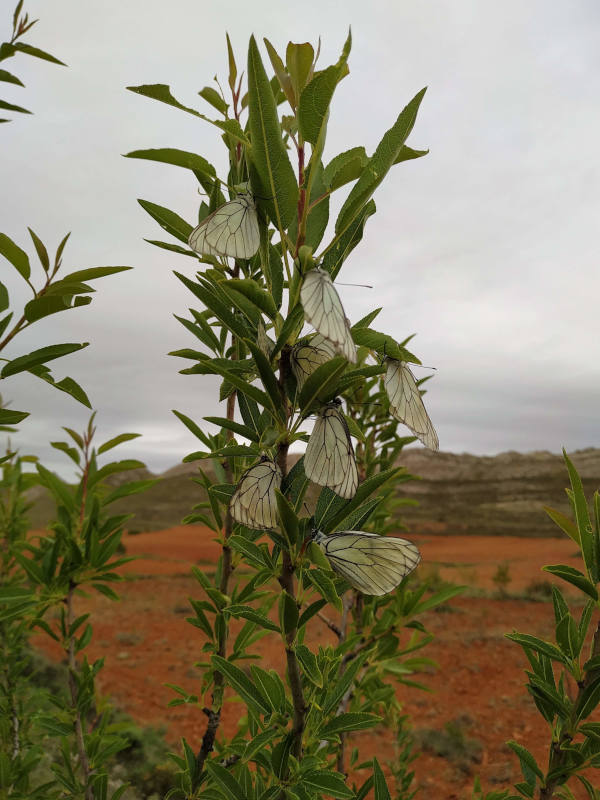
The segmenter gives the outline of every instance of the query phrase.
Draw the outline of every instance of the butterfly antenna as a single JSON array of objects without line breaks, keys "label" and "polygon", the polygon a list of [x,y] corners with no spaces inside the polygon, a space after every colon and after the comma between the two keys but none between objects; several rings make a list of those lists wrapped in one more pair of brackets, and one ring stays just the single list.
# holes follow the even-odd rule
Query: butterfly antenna
[{"label": "butterfly antenna", "polygon": [[342,286],[347,286],[372,289],[375,288],[371,285],[360,284],[352,283],[346,283],[337,281],[336,284]]}]

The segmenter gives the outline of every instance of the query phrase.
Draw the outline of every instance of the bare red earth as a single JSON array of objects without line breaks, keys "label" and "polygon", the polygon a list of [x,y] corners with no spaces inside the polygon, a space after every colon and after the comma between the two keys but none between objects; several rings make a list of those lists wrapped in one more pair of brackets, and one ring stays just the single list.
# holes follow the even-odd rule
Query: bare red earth
[{"label": "bare red earth", "polygon": [[[482,744],[481,762],[466,768],[425,751],[414,763],[420,798],[456,800],[469,797],[474,775],[479,774],[487,790],[506,788],[521,777],[516,758],[504,743],[511,738],[527,746],[541,763],[546,764],[549,732],[524,688],[526,660],[520,648],[504,638],[504,633],[517,630],[548,638],[552,636],[553,613],[549,604],[514,598],[493,599],[495,587],[492,579],[500,563],[507,562],[511,579],[507,592],[519,595],[530,583],[551,577],[539,568],[550,563],[578,564],[575,545],[567,539],[528,539],[507,537],[429,536],[415,536],[424,560],[419,569],[471,587],[489,590],[486,597],[460,597],[452,601],[450,612],[430,612],[424,622],[437,638],[422,653],[437,661],[439,668],[416,677],[431,688],[431,694],[399,686],[398,693],[415,729],[443,729],[445,723],[461,717],[467,734]],[[166,707],[175,694],[164,683],[182,684],[189,692],[198,691],[200,671],[193,664],[202,659],[203,634],[184,620],[190,612],[187,597],[201,597],[200,587],[190,575],[190,565],[215,563],[220,551],[210,531],[199,526],[182,526],[163,531],[124,537],[127,554],[142,556],[122,569],[127,579],[117,587],[122,599],[116,604],[95,593],[79,598],[77,612],[93,611],[94,638],[89,648],[89,658],[105,657],[105,667],[99,675],[99,690],[141,723],[164,726],[167,739],[174,743],[184,735],[197,750],[205,728],[205,718],[197,706]],[[353,737],[363,760],[375,753],[382,763],[395,758],[392,732],[382,728]],[[254,645],[263,666],[282,669],[282,647],[276,636],[269,636]],[[231,702],[226,705],[222,733],[233,734],[243,707]],[[39,634],[35,642],[53,658],[62,657],[52,641]],[[331,641],[332,633],[318,622],[311,635],[324,643]],[[598,776],[588,776],[596,784]]]}]

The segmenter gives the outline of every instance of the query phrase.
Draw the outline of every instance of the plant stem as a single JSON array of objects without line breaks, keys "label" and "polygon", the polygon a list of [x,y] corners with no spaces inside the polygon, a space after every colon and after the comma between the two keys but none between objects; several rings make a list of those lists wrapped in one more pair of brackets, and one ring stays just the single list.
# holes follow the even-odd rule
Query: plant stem
[{"label": "plant stem", "polygon": [[[302,739],[305,726],[306,706],[303,693],[300,666],[296,655],[295,644],[298,629],[292,629],[286,635],[286,657],[288,676],[294,710],[292,732],[293,738],[291,752],[296,758],[300,758],[302,753]],[[295,568],[290,550],[284,549],[282,553],[282,567],[278,580],[282,588],[298,603],[294,578]],[[278,384],[286,414],[286,422],[290,417],[290,406],[285,393],[285,381],[291,369],[290,360],[290,346],[285,346],[281,352]],[[287,474],[287,457],[289,446],[287,438],[279,443],[277,450],[277,463],[284,479]]]},{"label": "plant stem", "polygon": [[[213,748],[220,723],[224,694],[224,675],[218,670],[213,670],[213,687],[211,707],[202,709],[208,719],[207,727],[202,739],[201,746],[196,758],[199,776],[202,771],[206,760]],[[232,558],[232,552],[228,542],[233,530],[233,519],[227,506],[224,525],[224,541],[222,547],[222,559],[219,591],[227,596],[229,588],[229,581],[233,571]],[[226,658],[227,625],[219,626],[216,654],[223,658]],[[234,420],[237,393],[233,391],[227,399],[227,420]],[[230,459],[226,459],[223,464],[227,482],[232,484],[234,477]],[[229,442],[233,437],[233,432],[227,429],[225,438]],[[239,267],[237,263],[234,269],[235,278],[239,273]],[[233,351],[231,358],[235,358],[235,339],[232,343]]]},{"label": "plant stem", "polygon": [[[89,780],[91,773],[89,762],[85,748],[84,731],[84,725],[78,705],[78,694],[76,678],[77,666],[75,655],[75,637],[68,635],[68,644],[66,648],[68,656],[69,675],[68,679],[72,708],[75,715],[75,733],[80,765],[83,772],[85,783],[85,800],[93,800],[93,795]],[[76,584],[70,581],[68,594],[66,598],[67,614],[67,631],[68,633],[74,620],[73,603],[73,597]]]}]

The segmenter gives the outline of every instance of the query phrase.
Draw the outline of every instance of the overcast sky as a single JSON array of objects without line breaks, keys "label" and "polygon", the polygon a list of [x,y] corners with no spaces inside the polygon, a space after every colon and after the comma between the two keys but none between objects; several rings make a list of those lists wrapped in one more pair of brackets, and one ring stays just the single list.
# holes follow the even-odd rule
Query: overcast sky
[{"label": "overcast sky", "polygon": [[[168,238],[135,201],[139,197],[170,207],[192,223],[199,203],[194,176],[184,170],[120,156],[136,148],[174,147],[201,153],[225,172],[225,152],[212,127],[190,115],[124,90],[129,85],[166,82],[180,101],[211,114],[196,93],[216,75],[227,82],[226,30],[243,69],[249,35],[267,36],[283,55],[287,41],[322,41],[321,66],[335,62],[351,25],[353,36],[350,71],[334,97],[325,159],[359,144],[371,153],[402,107],[425,85],[429,87],[408,144],[431,151],[427,157],[395,167],[375,196],[379,212],[368,222],[365,238],[345,264],[342,280],[373,283],[375,289],[339,288],[347,314],[353,322],[378,305],[385,306],[376,326],[400,339],[417,332],[413,348],[425,364],[438,368],[425,400],[444,451],[482,453],[599,446],[598,410],[600,403],[598,226],[600,218],[600,5],[594,0],[547,3],[543,0],[404,2],[284,3],[181,0],[106,0],[102,3],[30,0],[25,9],[40,21],[24,40],[57,55],[68,69],[21,55],[2,65],[21,77],[27,89],[1,84],[2,98],[34,110],[0,127],[0,229],[33,254],[26,228],[29,224],[53,250],[67,230],[73,233],[64,257],[65,270],[117,264],[134,266],[131,272],[97,281],[93,305],[41,321],[15,341],[11,357],[57,341],[90,341],[87,350],[53,363],[56,376],[71,375],[85,387],[97,411],[100,441],[127,430],[144,437],[120,449],[121,457],[141,458],[155,472],[174,465],[198,444],[171,413],[173,407],[196,419],[224,412],[215,405],[216,379],[177,374],[186,363],[165,354],[196,343],[172,314],[186,315],[193,298],[172,274],[173,268],[193,276],[195,261],[146,245],[144,238]],[[16,376],[0,385],[13,407],[32,411],[17,437],[23,451],[40,454],[48,466],[64,472],[62,457],[45,444],[60,437],[62,424],[81,429],[89,414],[83,406],[30,376]],[[2,259],[0,270],[16,301],[28,299],[13,269]],[[0,41],[9,38],[12,7],[5,1],[0,22]]]}]

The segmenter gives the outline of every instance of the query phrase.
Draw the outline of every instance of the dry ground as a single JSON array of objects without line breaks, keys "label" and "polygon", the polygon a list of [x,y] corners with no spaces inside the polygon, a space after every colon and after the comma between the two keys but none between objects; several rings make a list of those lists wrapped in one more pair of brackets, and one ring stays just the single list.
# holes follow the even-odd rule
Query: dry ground
[{"label": "dry ground", "polygon": [[[578,563],[574,545],[567,539],[528,539],[509,537],[444,536],[415,535],[423,554],[422,570],[482,591],[480,596],[466,596],[453,600],[449,611],[428,614],[425,624],[437,637],[424,653],[438,662],[440,668],[418,677],[432,689],[431,694],[399,686],[398,693],[422,741],[430,741],[429,729],[443,730],[445,723],[459,719],[466,736],[480,741],[481,749],[478,762],[467,763],[424,752],[414,764],[421,798],[469,798],[474,775],[479,774],[487,790],[508,787],[520,774],[515,758],[504,742],[512,738],[528,747],[545,764],[548,732],[524,689],[525,658],[520,648],[502,636],[514,629],[550,638],[553,612],[548,604],[524,599],[524,593],[530,582],[547,578],[539,569],[547,563]],[[166,704],[174,696],[164,683],[177,683],[195,692],[198,674],[193,662],[201,658],[202,634],[184,621],[189,611],[187,597],[201,597],[199,585],[189,576],[190,565],[214,563],[219,552],[210,532],[199,526],[181,526],[158,532],[124,537],[128,553],[144,557],[125,566],[128,580],[117,587],[122,599],[118,604],[96,595],[80,599],[78,612],[93,610],[94,638],[89,648],[91,658],[105,656],[105,667],[99,678],[100,691],[142,723],[165,726],[167,739],[175,744],[182,735],[198,749],[206,721],[198,708],[185,706],[169,709]],[[382,762],[395,757],[391,733],[383,729],[354,737],[364,759],[375,753]],[[267,637],[256,645],[264,666],[282,669],[282,651],[276,637]],[[508,598],[496,598],[493,576],[502,562],[507,562],[511,579]],[[241,708],[232,702],[225,707],[224,732],[234,732]],[[51,656],[60,658],[53,642],[38,636],[35,642]],[[314,629],[315,636],[325,643],[332,634],[323,626]]]}]

